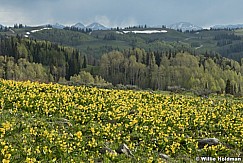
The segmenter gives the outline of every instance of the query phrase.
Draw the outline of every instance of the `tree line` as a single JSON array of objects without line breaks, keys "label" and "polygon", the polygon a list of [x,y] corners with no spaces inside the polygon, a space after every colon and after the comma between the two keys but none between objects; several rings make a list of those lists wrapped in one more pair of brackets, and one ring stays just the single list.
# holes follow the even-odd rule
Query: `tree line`
[{"label": "tree line", "polygon": [[80,28],[72,26],[71,27],[68,26],[63,28],[65,30],[69,30],[83,33],[88,33],[92,32],[92,29],[90,28]]},{"label": "tree line", "polygon": [[49,73],[53,76],[53,81],[58,81],[61,77],[69,80],[71,76],[79,73],[81,68],[85,68],[87,65],[86,56],[81,54],[81,52],[76,49],[57,45],[57,44],[45,41],[38,41],[29,39],[25,39],[20,37],[8,37],[0,36],[0,56],[5,56],[14,60],[14,63],[18,63],[19,59],[24,59],[31,63],[37,63],[41,64],[47,68]]},{"label": "tree line", "polygon": [[62,46],[46,41],[40,41],[19,37],[10,37],[0,36],[0,77],[5,79],[26,80],[32,80],[62,82],[71,81],[71,83],[90,84],[95,84],[100,83],[106,85],[127,85],[136,86],[142,89],[165,90],[175,87],[191,90],[209,90],[213,92],[226,92],[232,94],[241,93],[243,77],[242,78],[243,68],[243,64],[236,61],[224,58],[219,55],[198,55],[184,50],[164,51],[157,51],[145,50],[141,48],[134,48],[132,49],[111,51],[102,55],[100,59],[96,59],[85,55],[76,49]]},{"label": "tree line", "polygon": [[168,90],[168,87],[175,86],[191,90],[203,90],[207,89],[213,92],[219,92],[223,93],[225,91],[227,80],[229,80],[234,87],[235,94],[241,91],[241,84],[243,80],[242,74],[243,72],[243,66],[236,61],[230,60],[219,56],[211,57],[207,57],[200,55],[195,56],[187,52],[180,52],[175,54],[163,53],[147,52],[142,49],[135,49],[133,50],[125,51],[123,52],[115,51],[102,55],[100,63],[100,72],[102,77],[109,82],[114,84],[135,85],[143,89],[150,88],[154,90]]}]

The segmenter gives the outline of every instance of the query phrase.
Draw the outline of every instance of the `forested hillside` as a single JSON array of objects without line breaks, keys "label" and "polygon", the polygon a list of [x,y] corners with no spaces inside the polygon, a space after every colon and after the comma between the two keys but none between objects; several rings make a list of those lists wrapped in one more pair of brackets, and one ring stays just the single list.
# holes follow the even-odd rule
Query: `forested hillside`
[{"label": "forested hillside", "polygon": [[136,85],[142,88],[148,88],[166,90],[168,86],[179,86],[188,89],[209,89],[213,91],[218,91],[223,92],[225,88],[228,78],[234,86],[238,90],[243,80],[242,76],[243,68],[238,62],[217,56],[213,57],[198,56],[194,56],[188,53],[167,54],[150,52],[146,53],[144,50],[138,49],[129,51],[126,51],[122,53],[117,51],[106,54],[102,56],[100,64],[100,72],[105,79],[115,84],[121,83],[125,85],[127,84]]},{"label": "forested hillside", "polygon": [[[73,48],[69,48],[65,47],[46,41],[42,41],[30,40],[26,38],[14,37],[1,37],[0,46],[0,55],[5,56],[5,60],[7,66],[10,62],[18,63],[21,58],[26,60],[31,63],[40,63],[40,66],[46,67],[47,71],[52,75],[53,80],[57,82],[60,77],[64,77],[69,79],[71,75],[78,74],[82,66],[86,67],[86,65],[83,65],[85,57],[77,50]],[[5,76],[6,79],[9,79],[9,76]]]},{"label": "forested hillside", "polygon": [[[217,53],[227,58],[233,59],[240,62],[243,55],[243,49],[242,30],[231,30],[225,29],[219,30],[213,29],[209,30],[193,31],[188,31],[184,32],[163,28],[151,28],[135,27],[132,28],[122,29],[102,30],[86,32],[81,31],[65,30],[56,29],[50,30],[46,30],[39,32],[33,33],[30,37],[39,40],[46,40],[60,44],[77,48],[89,55],[95,56],[96,58],[100,58],[100,56],[107,52],[114,50],[122,50],[131,48],[140,48],[149,51],[170,52],[168,51],[177,52],[182,50],[186,51],[190,51],[190,53],[195,54],[213,55]],[[156,33],[146,34],[146,31],[159,31],[161,30],[165,30],[168,32],[162,33]],[[133,33],[133,31],[144,31],[144,33],[138,34]]]},{"label": "forested hillside", "polygon": [[[134,33],[134,28],[124,29],[117,29],[102,31],[80,31],[67,28],[62,30],[58,29],[42,30],[36,27],[34,33],[32,28],[17,28],[15,29],[2,29],[0,39],[0,77],[5,79],[26,80],[35,80],[47,82],[59,82],[66,83],[70,80],[72,83],[91,84],[95,84],[99,83],[104,84],[112,83],[114,85],[129,85],[144,89],[163,90],[167,90],[171,88],[177,88],[189,90],[208,90],[214,92],[223,93],[227,88],[227,92],[233,94],[241,94],[243,67],[241,60],[243,45],[241,31],[219,30],[204,30],[196,32],[183,32],[163,28],[164,33],[156,33],[146,34],[146,29],[142,28],[136,29],[144,34],[138,34]],[[234,58],[235,60],[228,59],[224,57]],[[155,29],[160,32],[162,29]]]}]

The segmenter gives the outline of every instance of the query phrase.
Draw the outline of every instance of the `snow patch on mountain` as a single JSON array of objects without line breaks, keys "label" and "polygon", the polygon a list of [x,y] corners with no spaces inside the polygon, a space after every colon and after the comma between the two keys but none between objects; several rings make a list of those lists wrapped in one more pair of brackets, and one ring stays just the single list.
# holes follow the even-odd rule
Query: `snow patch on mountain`
[{"label": "snow patch on mountain", "polygon": [[14,30],[10,28],[9,30],[14,34],[16,32]]},{"label": "snow patch on mountain", "polygon": [[165,30],[139,30],[141,31],[138,30],[136,31],[124,31],[122,32],[126,34],[127,33],[143,34],[147,34],[160,33],[166,33],[169,31]]},{"label": "snow patch on mountain", "polygon": [[93,30],[107,30],[108,28],[101,24],[97,23],[93,23],[89,25],[85,28],[89,28]]},{"label": "snow patch on mountain", "polygon": [[85,29],[86,28],[85,25],[82,24],[82,23],[78,23],[72,26],[73,27],[80,29]]},{"label": "snow patch on mountain", "polygon": [[123,32],[117,31],[115,32],[118,34],[125,34]]},{"label": "snow patch on mountain", "polygon": [[[49,30],[53,28],[43,28],[41,29],[35,30],[31,30],[31,34],[32,33],[38,32],[44,30]],[[26,34],[27,34],[27,33],[26,32]]]},{"label": "snow patch on mountain", "polygon": [[53,25],[50,25],[54,28],[59,29],[64,29],[66,27],[64,25],[57,23]]},{"label": "snow patch on mountain", "polygon": [[[97,23],[93,23],[86,26],[84,24],[80,23],[76,23],[75,25],[71,25],[71,27],[74,27],[80,29],[84,29],[88,28],[94,30],[105,30],[110,29],[101,24]],[[60,29],[65,29],[63,28],[67,27],[61,24],[57,23],[53,25],[49,25],[53,28]]]},{"label": "snow patch on mountain", "polygon": [[33,30],[29,31],[31,32],[26,32],[24,36],[26,38],[28,38],[32,32],[33,33],[34,33],[45,30],[49,30],[53,28],[48,28],[46,27],[44,28]]},{"label": "snow patch on mountain", "polygon": [[202,30],[203,28],[187,22],[178,22],[180,23],[176,23],[168,26],[168,28],[170,28],[176,30],[182,30],[184,32],[188,30],[189,31],[195,31]]}]

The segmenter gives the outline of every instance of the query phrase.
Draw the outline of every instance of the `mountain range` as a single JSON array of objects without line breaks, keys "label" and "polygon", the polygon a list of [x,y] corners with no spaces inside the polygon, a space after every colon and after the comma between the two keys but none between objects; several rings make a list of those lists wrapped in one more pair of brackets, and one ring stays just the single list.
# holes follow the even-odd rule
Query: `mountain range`
[{"label": "mountain range", "polygon": [[[75,23],[77,24],[70,26],[73,27],[80,29],[83,29],[88,28],[94,30],[106,30],[110,28],[108,28],[103,25],[99,23],[95,22],[95,23],[90,24],[86,26],[84,24],[80,23]],[[61,24],[57,23],[53,25],[50,25],[54,28],[61,29],[65,28],[65,26]]]},{"label": "mountain range", "polygon": [[[180,23],[176,23],[168,26],[166,27],[176,30],[182,30],[183,32],[188,30],[190,31],[194,31],[201,30],[204,28],[195,25],[191,23],[187,22],[178,22]],[[81,23],[77,23],[77,24],[71,26],[71,27],[75,27],[81,29],[89,28],[93,30],[106,30],[110,28],[106,27],[103,25],[99,23],[95,22],[96,23],[93,23],[89,25],[85,26],[85,25]],[[56,23],[57,24],[52,25],[53,28],[62,29],[66,26],[60,24]]]},{"label": "mountain range", "polygon": [[[204,29],[201,27],[188,22],[177,22],[179,23],[175,23],[167,26],[165,27],[176,30],[180,30],[184,32],[187,31],[196,31]],[[82,29],[89,28],[93,30],[107,30],[111,28],[109,27],[107,27],[99,23],[95,22],[88,25],[87,26],[79,22],[71,26],[71,27],[75,27],[79,29]],[[215,29],[236,29],[243,28],[243,24],[234,24],[230,25],[215,25],[210,27],[210,28]],[[54,23],[56,24],[48,24],[54,28],[58,29],[62,29],[66,26],[59,23]],[[161,28],[161,26],[153,26],[155,27],[150,27],[153,28]],[[0,28],[5,26],[0,24]]]},{"label": "mountain range", "polygon": [[94,23],[93,23],[87,26],[86,28],[89,28],[93,30],[104,30],[108,29],[108,28],[96,22]]},{"label": "mountain range", "polygon": [[216,25],[211,28],[215,29],[236,29],[243,28],[243,24],[235,24],[233,25]]},{"label": "mountain range", "polygon": [[54,28],[59,29],[63,29],[65,26],[61,24],[57,23],[52,25],[50,25]]},{"label": "mountain range", "polygon": [[182,30],[183,32],[188,30],[189,31],[193,31],[202,30],[203,28],[196,25],[192,24],[188,22],[177,22],[179,23],[172,24],[168,26],[167,27],[171,29],[178,30]]},{"label": "mountain range", "polygon": [[78,23],[72,26],[73,27],[80,29],[85,29],[87,27],[85,25],[81,23]]}]

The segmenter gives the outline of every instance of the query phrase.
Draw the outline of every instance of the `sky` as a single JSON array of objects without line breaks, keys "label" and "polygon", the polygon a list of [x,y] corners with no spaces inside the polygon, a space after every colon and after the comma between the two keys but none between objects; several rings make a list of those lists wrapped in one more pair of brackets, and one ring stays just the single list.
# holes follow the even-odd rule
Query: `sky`
[{"label": "sky", "polygon": [[13,26],[13,24],[36,25],[53,24],[58,23],[66,25],[72,25],[79,22],[87,25],[94,22],[100,23],[108,27],[124,27],[136,25],[145,25],[149,26],[164,25],[168,25],[179,22],[188,22],[206,28],[214,25],[223,24],[243,24],[243,0],[0,0],[0,24],[9,26]]}]

